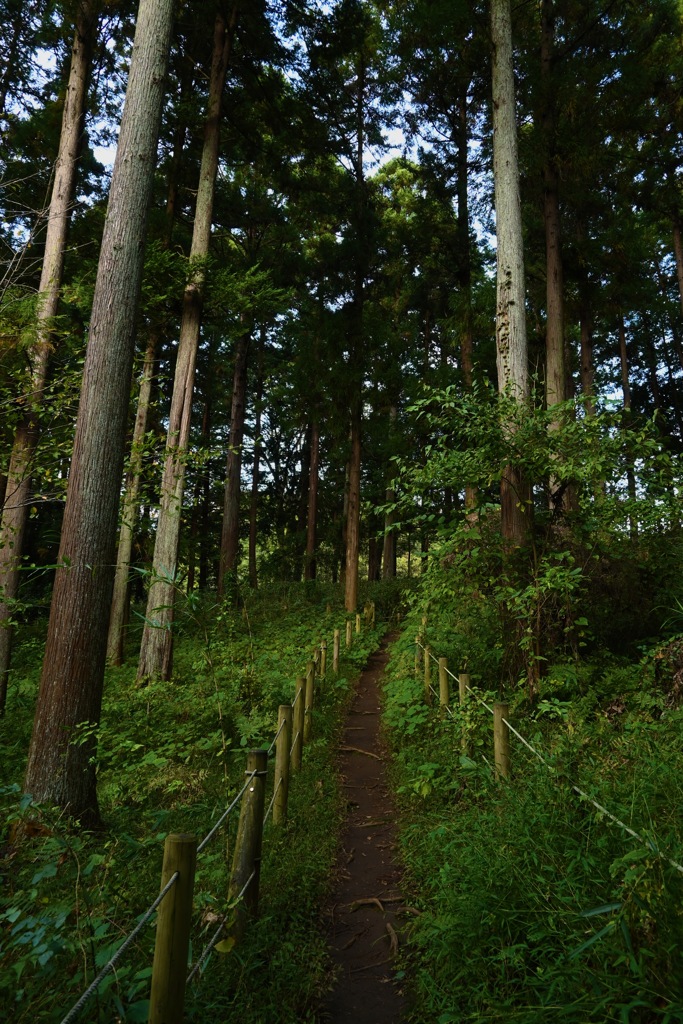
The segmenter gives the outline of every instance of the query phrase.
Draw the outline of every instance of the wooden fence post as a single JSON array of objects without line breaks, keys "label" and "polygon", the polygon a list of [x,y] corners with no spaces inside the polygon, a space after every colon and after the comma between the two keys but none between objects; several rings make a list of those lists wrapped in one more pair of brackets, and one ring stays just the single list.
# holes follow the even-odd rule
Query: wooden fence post
[{"label": "wooden fence post", "polygon": [[510,774],[510,747],[509,730],[503,719],[509,719],[509,707],[507,703],[497,702],[494,705],[494,761],[496,773],[499,778],[508,778]]},{"label": "wooden fence post", "polygon": [[371,602],[370,623],[371,628],[375,629],[376,623],[376,606],[374,601]]},{"label": "wooden fence post", "polygon": [[290,755],[292,740],[292,727],[293,713],[291,705],[287,704],[279,706],[278,723],[278,736],[276,744],[274,783],[273,824],[278,825],[285,824],[287,817],[287,812],[290,768]]},{"label": "wooden fence post", "polygon": [[351,647],[352,641],[352,631],[353,625],[351,619],[347,619],[346,624],[346,646],[347,648]]},{"label": "wooden fence post", "polygon": [[309,744],[312,733],[312,724],[314,701],[315,679],[315,667],[314,662],[308,662],[305,689],[305,695],[303,737],[304,744]]},{"label": "wooden fence post", "polygon": [[321,678],[325,678],[327,669],[327,641],[323,639],[320,646],[320,674]]},{"label": "wooden fence post", "polygon": [[361,634],[361,614],[356,612],[355,621],[355,630],[356,634]]},{"label": "wooden fence post", "polygon": [[438,662],[439,680],[439,697],[441,718],[445,718],[447,714],[447,709],[450,699],[449,683],[447,669],[447,658],[441,657]]},{"label": "wooden fence post", "polygon": [[243,897],[236,909],[235,924],[231,931],[237,941],[241,938],[248,915],[255,915],[258,909],[259,883],[266,780],[268,755],[266,750],[258,749],[248,751],[246,774],[255,773],[249,782],[242,799],[228,894],[229,901],[235,900],[244,889]]},{"label": "wooden fence post", "polygon": [[169,834],[165,839],[161,883],[162,890],[174,873],[178,871],[178,879],[159,905],[148,1020],[152,1024],[182,1024],[192,912],[192,906],[197,843],[196,837],[185,834]]},{"label": "wooden fence post", "polygon": [[293,736],[291,750],[291,767],[293,771],[301,770],[304,732],[305,706],[305,689],[306,683],[304,677],[297,677],[296,684],[295,702],[293,709]]},{"label": "wooden fence post", "polygon": [[431,678],[431,649],[429,645],[426,645],[424,649],[424,684],[425,700],[428,705],[432,705]]},{"label": "wooden fence post", "polygon": [[[467,698],[467,693],[470,681],[470,676],[466,673],[460,673],[458,678],[459,686],[459,701],[462,708]],[[462,727],[461,744],[461,751],[464,756],[469,756],[469,746],[465,723]]]},{"label": "wooden fence post", "polygon": [[338,676],[340,668],[340,629],[334,629],[333,652],[333,674]]}]

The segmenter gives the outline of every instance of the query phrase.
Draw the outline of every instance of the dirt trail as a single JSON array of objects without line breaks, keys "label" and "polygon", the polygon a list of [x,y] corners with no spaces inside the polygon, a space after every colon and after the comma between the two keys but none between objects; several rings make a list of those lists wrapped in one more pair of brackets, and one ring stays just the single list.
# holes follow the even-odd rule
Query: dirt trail
[{"label": "dirt trail", "polygon": [[383,750],[380,738],[380,680],[388,660],[387,645],[395,637],[387,635],[378,651],[371,656],[360,678],[341,741],[339,765],[349,814],[342,834],[337,883],[330,908],[330,938],[333,960],[340,968],[338,982],[324,1006],[320,1021],[330,1024],[399,1024],[403,1007],[403,996],[392,979],[400,925],[396,916],[402,902],[400,891],[400,870],[395,857],[395,812],[387,785]]}]

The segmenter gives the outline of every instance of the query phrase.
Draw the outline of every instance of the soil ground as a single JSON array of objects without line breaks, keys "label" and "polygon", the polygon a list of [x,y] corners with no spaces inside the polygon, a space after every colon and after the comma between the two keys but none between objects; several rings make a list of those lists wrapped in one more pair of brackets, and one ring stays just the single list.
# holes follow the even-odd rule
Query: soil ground
[{"label": "soil ground", "polygon": [[385,752],[380,735],[381,699],[380,682],[388,657],[387,647],[393,636],[387,636],[368,662],[359,680],[341,740],[339,766],[348,809],[347,819],[342,834],[336,885],[329,911],[329,933],[333,961],[338,967],[337,983],[324,1005],[321,1022],[331,1024],[400,1024],[404,1007],[403,995],[394,977],[400,927],[397,915],[403,907],[400,889],[401,874],[395,847],[395,811],[386,779]]}]

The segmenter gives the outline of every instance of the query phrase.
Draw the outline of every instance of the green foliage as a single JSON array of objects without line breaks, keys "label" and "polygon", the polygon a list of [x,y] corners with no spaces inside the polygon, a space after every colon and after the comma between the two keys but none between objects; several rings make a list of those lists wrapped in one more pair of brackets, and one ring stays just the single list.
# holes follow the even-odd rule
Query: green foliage
[{"label": "green foliage", "polygon": [[[637,1024],[683,1020],[681,960],[683,877],[666,859],[682,860],[683,832],[677,808],[681,800],[680,691],[661,677],[681,664],[676,647],[667,662],[660,650],[636,665],[603,658],[602,663],[556,663],[542,680],[539,698],[531,712],[522,693],[512,703],[513,724],[546,757],[546,767],[512,736],[513,778],[501,785],[492,773],[492,715],[470,695],[462,710],[452,698],[452,714],[442,718],[425,704],[422,678],[414,675],[412,641],[419,619],[416,611],[394,651],[386,693],[386,720],[396,760],[396,786],[404,808],[401,847],[407,873],[406,890],[412,892],[419,915],[410,919],[406,971],[411,987],[411,1019],[418,1023],[453,1020],[538,1022],[628,1021]],[[464,664],[460,611],[451,603],[450,615],[430,616],[426,633],[436,655],[448,654],[451,668]],[[578,797],[571,787],[576,784],[646,839],[641,844]],[[472,678],[477,695],[490,703],[496,694],[482,690]]]},{"label": "green foliage", "polygon": [[[3,885],[0,913],[0,992],[15,1021],[59,1021],[157,893],[163,841],[168,831],[185,831],[204,836],[243,781],[245,747],[268,746],[276,729],[278,704],[292,700],[295,680],[323,635],[331,645],[333,629],[343,623],[342,613],[324,611],[331,591],[294,585],[255,592],[237,611],[196,600],[181,625],[173,684],[135,685],[133,665],[109,670],[98,742],[99,797],[106,830],[99,834],[86,834],[49,808],[37,807],[19,793],[37,679],[39,640],[19,652],[18,667],[26,673],[11,690],[0,751],[0,772],[7,781],[0,793],[5,844],[0,863]],[[344,658],[341,677],[321,683],[314,719],[314,741],[306,748],[303,772],[293,781],[289,825],[281,836],[269,825],[265,838],[260,922],[242,947],[227,956],[213,954],[188,999],[189,1019],[205,1019],[219,1013],[253,1023],[274,1017],[276,1005],[289,1006],[287,1020],[306,1020],[315,994],[325,986],[326,963],[318,916],[335,853],[339,800],[332,762],[338,720],[349,694],[349,681],[377,644],[378,631],[364,631]],[[154,934],[151,927],[141,932],[134,950],[104,982],[88,1011],[91,1020],[145,1020]],[[233,814],[228,828],[209,845],[201,859],[196,883],[193,957],[200,951],[222,913],[237,817]],[[294,901],[303,871],[307,877],[306,891]],[[252,993],[249,980],[258,979],[257,991]]]}]

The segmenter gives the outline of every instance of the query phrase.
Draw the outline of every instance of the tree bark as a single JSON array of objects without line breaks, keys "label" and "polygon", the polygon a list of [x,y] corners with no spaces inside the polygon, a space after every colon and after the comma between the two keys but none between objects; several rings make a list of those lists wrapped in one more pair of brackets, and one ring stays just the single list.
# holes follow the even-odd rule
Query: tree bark
[{"label": "tree bark", "polygon": [[[624,414],[624,430],[628,432],[631,416],[631,398],[627,342],[625,324],[623,313],[619,312],[618,329],[620,361]],[[627,459],[627,489],[630,501],[635,502],[636,498],[636,483],[632,457],[628,454]],[[632,513],[629,517],[629,527],[631,539],[636,541],[638,534],[638,521]]]},{"label": "tree bark", "polygon": [[[110,617],[107,658],[111,665],[119,666],[123,663],[125,631],[129,618],[130,587],[129,583],[130,561],[134,533],[137,520],[138,498],[142,468],[142,454],[140,447],[147,430],[148,413],[150,408],[155,359],[161,343],[161,332],[158,327],[152,327],[145,354],[138,396],[138,404],[131,448],[131,462],[124,493],[112,606]],[[176,212],[176,204],[182,159],[187,131],[186,118],[179,116],[173,140],[173,150],[168,180],[165,225],[162,238],[162,246],[166,251],[170,248]],[[190,88],[192,63],[186,56],[183,63],[179,94],[179,104],[181,108],[187,99]]]},{"label": "tree bark", "polygon": [[376,536],[371,536],[369,540],[368,551],[368,582],[376,582],[380,580],[382,567],[382,549]]},{"label": "tree bark", "polygon": [[555,140],[556,124],[553,74],[554,18],[551,0],[543,0],[541,8],[541,74],[543,97],[542,125],[544,138],[544,219],[546,250],[546,401],[548,408],[567,399],[564,334],[564,278],[561,245],[561,232],[559,198],[559,185]]},{"label": "tree bark", "polygon": [[[204,520],[205,511],[203,497],[207,485],[208,473],[206,461],[197,477],[193,498],[190,549],[188,557],[187,593],[191,593],[195,587],[197,544],[197,539],[207,531],[207,525]],[[201,430],[201,446],[205,451],[209,448],[211,436],[211,417],[213,402],[213,354],[210,348],[208,355]],[[201,564],[201,540],[200,542],[200,566]],[[202,589],[201,582],[201,567],[200,570],[200,589]]]},{"label": "tree bark", "polygon": [[29,753],[25,789],[37,801],[60,806],[90,825],[99,821],[94,758],[101,703],[126,426],[134,351],[135,321],[143,265],[147,215],[150,202],[173,17],[172,0],[141,0],[96,280],[75,439],[44,661]]},{"label": "tree bark", "polygon": [[[463,383],[466,389],[471,390],[473,383],[473,333],[472,282],[468,188],[469,167],[468,162],[468,147],[469,137],[467,113],[467,83],[465,82],[459,100],[458,117],[457,168],[457,195],[458,211],[457,228],[459,268],[458,281],[463,300],[460,349]],[[477,489],[466,482],[465,489],[465,510],[475,509],[478,502]]]},{"label": "tree bark", "polygon": [[[396,534],[394,528],[394,512],[387,512],[385,516],[384,531],[384,537],[382,553],[382,579],[394,578],[396,575]],[[393,503],[395,500],[395,492],[393,488],[387,487],[385,494],[386,503]]]},{"label": "tree bark", "polygon": [[[396,572],[396,534],[394,528],[395,515],[390,511],[385,514],[383,547],[382,554],[382,579],[395,578]],[[389,435],[393,434],[398,413],[397,405],[391,405],[389,411]],[[395,502],[395,492],[392,486],[386,486],[385,499],[388,504]]]},{"label": "tree bark", "polygon": [[[497,245],[497,304],[496,327],[498,384],[501,393],[507,393],[519,403],[527,403],[529,395],[523,248],[512,52],[510,0],[491,0],[491,32],[493,48],[492,92],[493,96],[493,151]],[[529,529],[529,489],[518,467],[508,464],[501,475],[501,526],[504,543],[510,547],[526,545]],[[509,434],[511,424],[503,424]]]},{"label": "tree bark", "polygon": [[27,414],[17,426],[7,475],[6,496],[0,521],[0,673],[0,715],[4,714],[11,654],[12,627],[10,623],[13,605],[17,597],[26,526],[29,516],[32,467],[39,435],[37,416],[46,384],[49,353],[52,347],[51,337],[52,323],[57,311],[63,273],[65,247],[80,151],[89,71],[97,22],[98,0],[87,0],[78,7],[68,83],[65,97],[59,145],[48,216],[45,246],[38,297],[36,339],[29,353],[31,368],[31,392],[27,402]]},{"label": "tree bark", "polygon": [[130,468],[127,479],[123,502],[121,523],[107,645],[107,659],[113,665],[119,666],[123,663],[124,643],[124,624],[127,618],[129,572],[134,530],[137,518],[138,499],[142,469],[142,446],[146,432],[158,340],[156,333],[152,332],[146,349],[139,390],[137,411],[132,440]]},{"label": "tree bark", "polygon": [[250,335],[246,332],[238,339],[235,355],[230,431],[228,445],[223,517],[218,583],[218,596],[223,598],[226,588],[226,576],[236,577],[239,542],[239,514],[240,508],[242,451],[246,405],[247,372]]},{"label": "tree bark", "polygon": [[219,144],[222,97],[237,13],[235,5],[229,22],[219,9],[214,26],[212,62],[203,146],[190,257],[190,276],[183,295],[183,308],[161,488],[161,503],[158,520],[151,579],[137,674],[138,678],[171,678],[173,642],[172,626],[177,576],[177,560],[186,464],[189,441],[196,360],[202,314],[205,279],[205,260],[209,251]]},{"label": "tree bark", "polygon": [[360,487],[361,465],[361,404],[359,398],[353,404],[351,415],[351,455],[349,467],[348,509],[346,539],[345,577],[345,608],[348,613],[356,610],[358,601],[358,570],[360,535]]},{"label": "tree bark", "polygon": [[258,586],[258,578],[256,552],[257,532],[257,520],[260,474],[262,413],[263,389],[263,350],[264,342],[262,336],[259,351],[259,364],[255,398],[255,420],[253,458],[252,478],[250,504],[249,559],[249,574],[250,586],[255,590]]},{"label": "tree bark", "polygon": [[311,421],[309,479],[307,519],[307,538],[304,576],[305,580],[314,580],[316,576],[316,532],[317,510],[319,463],[319,425],[315,419]]}]

